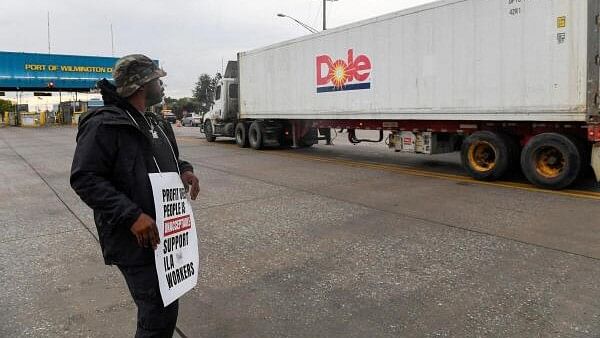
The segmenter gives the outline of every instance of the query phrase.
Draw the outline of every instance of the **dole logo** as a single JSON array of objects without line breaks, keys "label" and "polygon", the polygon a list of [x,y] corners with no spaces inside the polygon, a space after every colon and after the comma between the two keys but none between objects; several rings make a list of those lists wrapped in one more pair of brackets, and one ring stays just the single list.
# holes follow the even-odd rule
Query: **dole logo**
[{"label": "dole logo", "polygon": [[335,61],[328,55],[323,55],[317,56],[316,61],[317,93],[352,90],[370,89],[371,83],[368,81],[372,70],[372,66],[370,58],[366,55],[362,54],[354,58],[354,49],[348,49],[347,60],[339,59]]}]

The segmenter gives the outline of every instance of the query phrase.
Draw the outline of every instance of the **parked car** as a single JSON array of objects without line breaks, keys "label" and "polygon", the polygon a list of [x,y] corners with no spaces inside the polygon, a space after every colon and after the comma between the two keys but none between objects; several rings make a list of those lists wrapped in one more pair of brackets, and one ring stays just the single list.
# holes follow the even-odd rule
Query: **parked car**
[{"label": "parked car", "polygon": [[202,117],[201,115],[196,113],[192,113],[183,118],[182,123],[183,126],[191,126],[193,127],[200,126],[202,121]]},{"label": "parked car", "polygon": [[182,119],[182,125],[185,126],[194,126],[194,119],[192,115],[188,115]]},{"label": "parked car", "polygon": [[202,115],[198,113],[194,113],[193,115],[192,113],[193,121],[193,126],[198,126],[198,127],[202,125]]},{"label": "parked car", "polygon": [[175,114],[174,114],[170,111],[163,111],[162,113],[165,120],[170,123],[175,123],[177,119]]}]

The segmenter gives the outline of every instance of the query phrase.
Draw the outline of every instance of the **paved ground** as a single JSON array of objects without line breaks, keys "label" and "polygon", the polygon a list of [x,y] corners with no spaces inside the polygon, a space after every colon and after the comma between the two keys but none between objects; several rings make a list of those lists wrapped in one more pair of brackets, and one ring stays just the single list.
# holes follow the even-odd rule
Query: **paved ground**
[{"label": "paved ground", "polygon": [[[463,177],[455,154],[425,158],[395,154],[380,146],[350,146],[340,138],[333,147],[320,146],[306,150],[272,150],[260,152],[235,147],[229,140],[206,144],[195,128],[177,128],[182,156],[193,163],[202,183],[201,197],[194,205],[201,249],[201,279],[198,287],[182,299],[178,327],[188,337],[600,337],[600,195],[589,179],[583,179],[573,190],[561,193],[542,192],[523,183],[521,178],[486,186]],[[59,336],[130,337],[135,328],[135,308],[116,269],[103,265],[90,212],[75,196],[68,185],[68,172],[73,151],[75,130],[70,128],[23,129],[0,129],[0,226],[4,233],[0,240],[0,337],[55,337]]]}]

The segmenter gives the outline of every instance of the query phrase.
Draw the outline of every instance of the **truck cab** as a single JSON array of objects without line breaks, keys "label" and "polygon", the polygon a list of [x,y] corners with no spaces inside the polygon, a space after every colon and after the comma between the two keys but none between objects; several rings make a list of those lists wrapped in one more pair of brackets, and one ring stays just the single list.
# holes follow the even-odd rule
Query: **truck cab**
[{"label": "truck cab", "polygon": [[208,113],[204,115],[203,126],[203,130],[209,141],[213,141],[217,136],[234,137],[235,129],[239,114],[239,81],[237,77],[237,62],[233,61],[228,64],[225,76],[218,83],[214,93],[214,103]]},{"label": "truck cab", "polygon": [[239,88],[238,80],[231,78],[222,78],[219,82],[215,90],[214,99],[214,103],[210,111],[206,116],[209,119],[216,122],[228,122],[234,120],[236,120],[239,112],[238,106]]}]

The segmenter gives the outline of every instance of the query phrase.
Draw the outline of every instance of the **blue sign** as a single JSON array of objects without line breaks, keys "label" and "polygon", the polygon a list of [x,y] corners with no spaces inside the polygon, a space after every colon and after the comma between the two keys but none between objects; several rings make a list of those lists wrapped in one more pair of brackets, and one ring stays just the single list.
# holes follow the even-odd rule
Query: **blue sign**
[{"label": "blue sign", "polygon": [[0,52],[0,91],[55,91],[59,90],[66,91],[88,91],[94,88],[97,81],[106,78],[112,81],[112,74],[113,68],[118,58],[85,56],[61,55],[28,53]]}]

